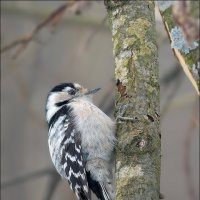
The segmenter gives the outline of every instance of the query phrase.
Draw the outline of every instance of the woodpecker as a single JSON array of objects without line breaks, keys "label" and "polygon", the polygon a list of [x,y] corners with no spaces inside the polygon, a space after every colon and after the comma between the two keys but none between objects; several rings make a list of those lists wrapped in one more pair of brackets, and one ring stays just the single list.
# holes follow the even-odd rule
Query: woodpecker
[{"label": "woodpecker", "polygon": [[115,122],[109,118],[106,114],[93,104],[92,99],[93,94],[100,90],[100,88],[89,90],[77,83],[63,83],[54,87],[48,94],[46,104],[46,118],[48,125],[48,142],[51,159],[57,171],[63,178],[67,180],[71,188],[75,193],[78,200],[91,200],[91,191],[96,195],[99,200],[113,200],[115,195],[114,177],[113,172],[114,154],[114,150],[116,142],[115,133]]}]

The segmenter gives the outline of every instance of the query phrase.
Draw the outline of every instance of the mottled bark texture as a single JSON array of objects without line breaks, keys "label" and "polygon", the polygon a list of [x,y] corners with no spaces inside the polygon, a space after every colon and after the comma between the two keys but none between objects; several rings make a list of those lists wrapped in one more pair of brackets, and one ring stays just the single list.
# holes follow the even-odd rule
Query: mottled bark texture
[{"label": "mottled bark texture", "polygon": [[[117,87],[116,98],[116,108],[115,113],[118,120],[117,129],[117,134],[118,144],[116,150],[116,200],[158,200],[160,188],[160,161],[161,147],[159,123],[159,87],[158,54],[156,40],[155,20],[154,11],[154,1],[127,1],[115,1],[105,0],[105,4],[108,12],[112,33],[114,60],[115,58],[115,75]],[[123,115],[124,118],[119,118]]]},{"label": "mottled bark texture", "polygon": [[[179,7],[177,8],[175,7],[177,3],[180,4],[189,3],[182,1],[178,1],[174,5],[170,2],[164,1],[160,3],[159,7],[162,18],[170,39],[171,43],[171,47],[173,48],[175,55],[180,63],[186,75],[189,79],[193,85],[196,90],[198,95],[200,95],[200,61],[199,50],[200,42],[199,37],[195,39],[195,35],[199,35],[199,20],[198,22],[200,12],[199,11],[199,1],[190,1],[190,8],[188,12],[184,11],[185,8]],[[189,33],[191,38],[193,36],[192,41],[187,38]],[[173,6],[175,11],[173,13]]]}]

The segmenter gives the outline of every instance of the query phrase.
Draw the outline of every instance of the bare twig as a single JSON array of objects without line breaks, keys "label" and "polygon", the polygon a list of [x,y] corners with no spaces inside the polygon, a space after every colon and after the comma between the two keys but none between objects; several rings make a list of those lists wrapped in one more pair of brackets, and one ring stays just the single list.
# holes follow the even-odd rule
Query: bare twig
[{"label": "bare twig", "polygon": [[61,20],[63,16],[65,11],[69,8],[75,5],[78,2],[75,0],[71,1],[66,1],[68,2],[64,4],[51,13],[49,16],[36,26],[34,30],[29,34],[16,39],[16,40],[5,46],[1,49],[1,53],[3,53],[15,47],[19,47],[18,48],[14,56],[15,59],[22,51],[24,51],[27,46],[30,42],[34,40],[39,31],[48,25],[51,24],[52,27],[55,27]]},{"label": "bare twig", "polygon": [[196,122],[197,110],[197,103],[195,102],[194,108],[192,112],[191,121],[189,125],[189,126],[186,137],[185,136],[184,151],[184,169],[187,182],[186,180],[186,182],[188,190],[188,194],[191,200],[196,200],[198,199],[197,194],[194,187],[194,183],[192,177],[192,173],[190,163],[191,160],[190,157],[191,154],[190,153],[192,142],[193,137],[195,136],[194,134],[194,130],[195,128],[199,128],[199,123]]}]

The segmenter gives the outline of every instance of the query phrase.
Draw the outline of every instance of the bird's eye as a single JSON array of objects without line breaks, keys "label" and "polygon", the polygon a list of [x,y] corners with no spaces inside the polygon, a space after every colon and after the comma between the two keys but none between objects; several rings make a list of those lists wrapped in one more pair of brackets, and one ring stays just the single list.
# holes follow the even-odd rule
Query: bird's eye
[{"label": "bird's eye", "polygon": [[73,89],[71,89],[67,92],[71,95],[75,95],[76,93],[77,92]]}]

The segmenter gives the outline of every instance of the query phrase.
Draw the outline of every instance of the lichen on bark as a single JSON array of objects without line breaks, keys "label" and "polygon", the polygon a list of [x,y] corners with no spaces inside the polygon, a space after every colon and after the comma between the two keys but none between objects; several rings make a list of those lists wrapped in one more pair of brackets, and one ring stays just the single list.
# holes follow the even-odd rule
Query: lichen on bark
[{"label": "lichen on bark", "polygon": [[[173,14],[172,4],[165,9],[161,9],[159,5],[159,7],[161,16],[163,21],[166,28],[166,30],[171,41],[171,46],[186,75],[189,79],[193,85],[196,90],[198,95],[200,95],[200,78],[199,57],[199,52],[200,40],[193,41],[192,43],[187,41],[185,37],[184,31],[182,29],[177,23]],[[199,18],[199,2],[197,1],[190,1],[191,6],[190,4],[191,9],[189,13],[190,13],[194,20],[198,20]],[[178,29],[181,34],[176,33],[176,37],[175,39],[172,32],[177,29]],[[188,29],[189,27],[192,32],[197,31],[190,28],[194,25],[195,24],[189,24]],[[187,23],[182,19],[184,18],[181,18],[182,24]],[[184,11],[183,10],[183,9],[178,12],[179,14]],[[192,48],[188,48],[194,45],[195,44],[196,45]],[[179,45],[172,45],[176,43]],[[184,16],[185,17],[188,15]],[[199,31],[198,29],[197,32]]]},{"label": "lichen on bark", "polygon": [[113,52],[115,60],[115,77],[117,85],[115,113],[116,117],[123,115],[123,117],[133,118],[136,120],[127,120],[117,124],[117,134],[118,144],[116,150],[116,200],[158,200],[160,188],[160,152],[161,145],[160,140],[159,117],[159,87],[158,54],[156,40],[155,20],[154,11],[154,1],[117,1],[105,0],[105,4],[107,9],[112,33],[113,48]]}]

